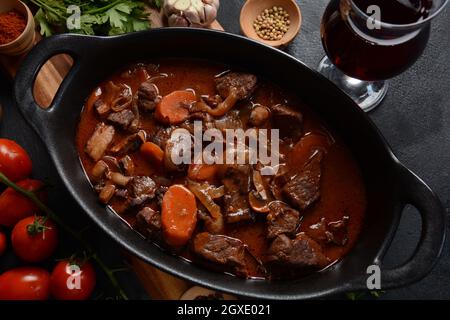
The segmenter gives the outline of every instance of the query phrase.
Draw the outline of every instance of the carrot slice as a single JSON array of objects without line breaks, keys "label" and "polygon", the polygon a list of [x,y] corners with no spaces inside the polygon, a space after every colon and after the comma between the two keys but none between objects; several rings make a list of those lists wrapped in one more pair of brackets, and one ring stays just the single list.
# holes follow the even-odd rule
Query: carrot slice
[{"label": "carrot slice", "polygon": [[166,243],[172,246],[183,246],[188,242],[192,235],[196,226],[197,220],[197,207],[195,197],[191,191],[182,185],[173,185],[168,189],[163,198],[161,219],[163,234]]},{"label": "carrot slice", "polygon": [[215,177],[218,170],[218,166],[214,164],[190,164],[188,171],[188,177],[193,180],[198,181],[209,181],[209,182],[213,181]]},{"label": "carrot slice", "polygon": [[154,143],[150,142],[146,142],[141,146],[140,151],[143,156],[154,164],[159,166],[163,164],[164,158],[164,152],[159,146]]},{"label": "carrot slice", "polygon": [[310,159],[313,154],[315,150],[321,149],[325,151],[332,143],[328,137],[323,134],[309,133],[301,138],[296,144],[293,148],[289,155],[289,161],[291,165],[300,166],[304,164]]},{"label": "carrot slice", "polygon": [[173,124],[178,124],[186,120],[189,115],[189,111],[187,106],[193,103],[197,100],[194,92],[185,90],[180,91],[175,91],[163,97],[156,107],[155,114],[156,119],[161,122],[168,125]]}]

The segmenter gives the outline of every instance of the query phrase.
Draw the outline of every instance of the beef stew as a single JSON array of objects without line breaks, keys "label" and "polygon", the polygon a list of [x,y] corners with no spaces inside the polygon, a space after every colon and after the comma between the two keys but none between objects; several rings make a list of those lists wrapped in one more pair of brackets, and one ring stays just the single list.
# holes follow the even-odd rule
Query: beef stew
[{"label": "beef stew", "polygon": [[[359,168],[349,151],[339,138],[294,94],[287,92],[270,81],[239,70],[229,71],[227,66],[204,61],[164,59],[155,64],[141,63],[130,66],[99,85],[85,102],[78,128],[76,142],[82,164],[101,202],[108,205],[125,221],[146,238],[173,253],[206,267],[244,277],[265,278],[293,277],[320,270],[343,257],[356,242],[363,223],[366,206],[365,189]],[[223,131],[227,129],[279,129],[279,169],[275,176],[262,175],[259,164],[175,164],[169,156],[178,143],[172,134],[178,127],[192,132],[195,121],[202,121],[202,130],[213,128]],[[284,267],[288,267],[290,272],[278,272]]]}]

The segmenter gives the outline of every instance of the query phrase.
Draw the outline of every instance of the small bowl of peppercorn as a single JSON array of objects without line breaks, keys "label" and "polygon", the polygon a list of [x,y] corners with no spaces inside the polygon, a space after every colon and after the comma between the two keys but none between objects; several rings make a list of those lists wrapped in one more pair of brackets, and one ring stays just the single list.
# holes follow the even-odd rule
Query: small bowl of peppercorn
[{"label": "small bowl of peppercorn", "polygon": [[23,2],[15,0],[1,0],[0,5],[0,54],[12,56],[16,56],[24,54],[30,50],[33,47],[35,39],[35,25],[33,16],[30,10]]},{"label": "small bowl of peppercorn", "polygon": [[276,48],[285,47],[296,37],[300,30],[302,19],[300,9],[295,0],[247,0],[242,8],[240,16],[240,24],[242,33],[249,38],[259,41]]}]

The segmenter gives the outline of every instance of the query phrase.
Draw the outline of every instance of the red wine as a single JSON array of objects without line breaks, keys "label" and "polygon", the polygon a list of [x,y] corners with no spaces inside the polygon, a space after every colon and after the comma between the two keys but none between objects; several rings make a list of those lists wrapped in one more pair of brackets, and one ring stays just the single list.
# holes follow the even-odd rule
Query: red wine
[{"label": "red wine", "polygon": [[[405,71],[420,57],[428,41],[430,30],[429,24],[419,30],[410,30],[401,34],[392,32],[388,27],[383,26],[378,30],[373,31],[368,29],[366,25],[360,23],[355,27],[356,23],[352,19],[352,15],[341,15],[341,1],[351,1],[349,0],[332,0],[325,11],[322,21],[321,30],[322,42],[329,58],[340,70],[349,76],[366,81],[384,80],[393,77]],[[379,5],[382,22],[393,24],[411,24],[422,20],[428,17],[433,0],[352,0],[361,11],[365,13],[369,5]]]}]

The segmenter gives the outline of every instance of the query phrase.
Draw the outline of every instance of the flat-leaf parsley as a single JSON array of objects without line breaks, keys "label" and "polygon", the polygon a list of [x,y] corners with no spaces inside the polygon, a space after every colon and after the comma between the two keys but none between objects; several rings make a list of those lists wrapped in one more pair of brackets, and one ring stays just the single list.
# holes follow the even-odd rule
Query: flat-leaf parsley
[{"label": "flat-leaf parsley", "polygon": [[[131,0],[27,0],[39,8],[35,14],[35,18],[40,27],[40,31],[43,36],[49,36],[56,33],[70,32],[91,35],[113,35],[149,29],[150,25],[148,18],[149,13],[145,11],[145,5],[143,1]],[[67,20],[73,13],[66,9],[71,5],[79,6],[81,14],[79,22],[79,28],[67,30]]]}]

